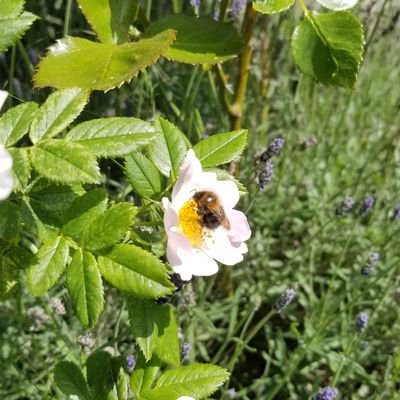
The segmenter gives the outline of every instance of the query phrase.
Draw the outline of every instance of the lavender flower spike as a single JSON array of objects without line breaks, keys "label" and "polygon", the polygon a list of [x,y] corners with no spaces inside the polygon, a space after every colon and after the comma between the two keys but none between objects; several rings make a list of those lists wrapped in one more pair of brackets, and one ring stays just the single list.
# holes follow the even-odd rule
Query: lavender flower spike
[{"label": "lavender flower spike", "polygon": [[361,312],[357,315],[356,322],[356,331],[359,332],[363,332],[366,328],[368,324],[368,316],[365,312]]},{"label": "lavender flower spike", "polygon": [[323,388],[315,395],[314,400],[334,400],[338,394],[338,390],[336,388],[332,388],[328,386]]},{"label": "lavender flower spike", "polygon": [[265,162],[270,159],[274,156],[278,156],[285,142],[286,141],[282,138],[276,138],[261,155],[260,157],[260,161]]},{"label": "lavender flower spike", "polygon": [[233,14],[236,19],[238,18],[243,8],[246,3],[246,0],[233,0],[232,3],[232,10]]},{"label": "lavender flower spike", "polygon": [[289,288],[284,291],[276,302],[273,307],[276,311],[280,313],[292,302],[296,295],[296,291],[292,288]]},{"label": "lavender flower spike", "polygon": [[366,263],[362,269],[361,270],[361,274],[365,276],[368,276],[372,271],[380,259],[380,254],[376,252],[371,252]]},{"label": "lavender flower spike", "polygon": [[364,216],[368,214],[372,209],[374,207],[375,201],[375,199],[371,194],[364,199],[359,211],[360,216]]},{"label": "lavender flower spike", "polygon": [[336,214],[337,216],[341,216],[351,211],[355,204],[355,201],[353,197],[349,196],[345,197],[340,205],[336,210]]},{"label": "lavender flower spike", "polygon": [[191,3],[192,7],[199,7],[201,3],[201,0],[190,0],[190,5]]},{"label": "lavender flower spike", "polygon": [[126,368],[128,373],[131,374],[136,364],[136,359],[133,355],[129,355],[126,359]]}]

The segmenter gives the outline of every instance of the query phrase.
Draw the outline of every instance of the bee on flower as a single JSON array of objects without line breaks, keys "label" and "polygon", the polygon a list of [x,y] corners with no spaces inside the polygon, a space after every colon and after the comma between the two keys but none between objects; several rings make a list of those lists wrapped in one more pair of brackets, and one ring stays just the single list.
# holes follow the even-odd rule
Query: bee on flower
[{"label": "bee on flower", "polygon": [[181,168],[181,173],[173,189],[171,202],[166,197],[162,200],[165,211],[164,224],[168,236],[167,257],[175,273],[179,274],[183,280],[189,280],[194,276],[209,276],[215,274],[218,270],[217,261],[226,265],[233,265],[243,261],[243,254],[247,252],[247,247],[244,242],[250,238],[251,232],[245,214],[240,211],[234,209],[239,200],[239,191],[234,181],[219,181],[215,173],[211,172],[203,172],[201,165],[193,150],[189,150]]},{"label": "bee on flower", "polygon": [[[12,167],[13,161],[11,156],[4,146],[0,144],[0,200],[4,200],[11,194],[13,187],[13,178],[11,174]],[[0,110],[4,103],[8,94],[7,92],[0,90]]]}]

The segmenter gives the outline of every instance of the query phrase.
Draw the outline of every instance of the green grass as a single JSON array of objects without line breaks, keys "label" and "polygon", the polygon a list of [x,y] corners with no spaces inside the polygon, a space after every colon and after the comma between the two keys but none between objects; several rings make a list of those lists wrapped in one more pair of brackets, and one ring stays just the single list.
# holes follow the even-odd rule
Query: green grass
[{"label": "green grass", "polygon": [[[172,299],[178,310],[183,335],[193,346],[189,361],[212,362],[232,370],[231,380],[215,398],[228,399],[227,389],[235,389],[238,400],[257,399],[309,399],[321,386],[332,385],[339,387],[340,399],[367,399],[390,400],[400,399],[398,383],[400,374],[399,241],[400,221],[391,221],[392,209],[400,203],[399,93],[400,45],[393,30],[382,36],[395,9],[392,3],[386,11],[368,48],[355,92],[320,86],[301,76],[293,66],[288,47],[288,37],[295,21],[292,15],[271,18],[268,27],[269,53],[261,35],[255,34],[254,65],[247,95],[244,127],[249,128],[250,140],[240,168],[241,179],[250,189],[249,196],[242,201],[242,209],[247,210],[253,233],[248,255],[242,264],[231,268],[232,291],[228,290],[223,274],[194,281]],[[57,361],[66,358],[79,361],[81,348],[76,339],[82,332],[62,284],[50,295],[61,297],[66,304],[67,316],[55,316],[33,333],[25,310],[35,304],[49,308],[49,299],[34,299],[22,290],[16,298],[0,305],[0,397],[8,400],[62,398],[55,388],[51,372]],[[149,118],[158,113],[175,122],[195,142],[205,133],[229,131],[229,123],[216,89],[214,71],[162,61],[121,90],[94,96],[84,118],[117,114]],[[51,7],[49,2],[41,1],[26,7],[44,18],[22,41],[23,47],[17,47],[15,69],[1,76],[14,76],[21,84],[21,94],[24,100],[45,98],[46,91],[32,91],[28,63],[23,64],[23,48],[33,47],[39,53],[64,31],[65,7]],[[93,333],[97,344],[126,355],[133,351],[127,313],[116,292],[108,289],[106,310]],[[254,157],[277,136],[284,137],[286,142],[280,157],[275,159],[274,179],[262,193],[252,181]],[[286,287],[296,287],[297,297],[282,314],[270,314],[273,304]],[[369,277],[360,276],[360,271],[371,251],[379,251],[382,259]],[[349,194],[357,200],[354,212],[340,218],[335,216],[335,208]],[[87,28],[73,2],[69,31],[75,35]],[[369,194],[376,196],[376,204],[369,216],[360,219],[358,212],[362,200]],[[355,318],[360,311],[366,311],[371,319],[364,333],[355,333]],[[12,50],[6,54],[7,65],[11,65]],[[226,70],[234,72],[234,62],[229,62]],[[264,21],[259,21],[259,32],[265,29]],[[371,34],[373,27],[371,23],[366,33]],[[258,326],[264,317],[269,321]]]}]

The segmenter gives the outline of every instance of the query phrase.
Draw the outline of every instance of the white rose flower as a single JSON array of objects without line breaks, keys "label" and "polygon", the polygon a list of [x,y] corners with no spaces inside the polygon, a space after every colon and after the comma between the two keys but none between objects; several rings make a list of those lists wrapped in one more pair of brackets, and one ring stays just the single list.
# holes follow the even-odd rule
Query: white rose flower
[{"label": "white rose flower", "polygon": [[[13,183],[13,179],[11,174],[12,164],[12,157],[4,147],[3,145],[0,145],[0,200],[3,200],[9,196],[12,191]],[[0,90],[0,110],[6,99],[8,94],[6,91]]]},{"label": "white rose flower", "polygon": [[165,228],[168,236],[167,257],[174,271],[179,274],[183,280],[190,280],[193,276],[209,276],[215,274],[218,270],[218,265],[216,261],[226,265],[233,265],[243,260],[243,254],[247,252],[247,245],[243,242],[250,238],[251,232],[245,214],[232,208],[239,202],[239,191],[234,181],[218,181],[215,172],[202,172],[202,167],[193,150],[189,150],[181,168],[181,173],[173,189],[171,202],[166,198],[162,199],[165,210],[164,221]]},{"label": "white rose flower", "polygon": [[13,185],[13,178],[11,174],[12,164],[13,164],[11,155],[8,152],[3,145],[0,145],[0,200],[4,200],[9,196],[12,191]]},{"label": "white rose flower", "polygon": [[188,396],[182,396],[177,399],[178,400],[196,400],[192,397]]},{"label": "white rose flower", "polygon": [[0,91],[0,109],[1,109],[8,95],[8,92],[1,90]]}]

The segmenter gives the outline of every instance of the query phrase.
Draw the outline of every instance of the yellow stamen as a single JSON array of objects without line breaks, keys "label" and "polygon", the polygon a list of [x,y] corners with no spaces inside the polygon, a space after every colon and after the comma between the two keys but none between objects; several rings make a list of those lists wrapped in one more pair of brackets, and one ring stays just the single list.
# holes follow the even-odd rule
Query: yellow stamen
[{"label": "yellow stamen", "polygon": [[197,203],[192,199],[183,205],[179,211],[179,221],[183,234],[187,237],[191,244],[198,247],[201,245],[203,234],[203,230],[201,224],[201,218],[198,213]]}]

